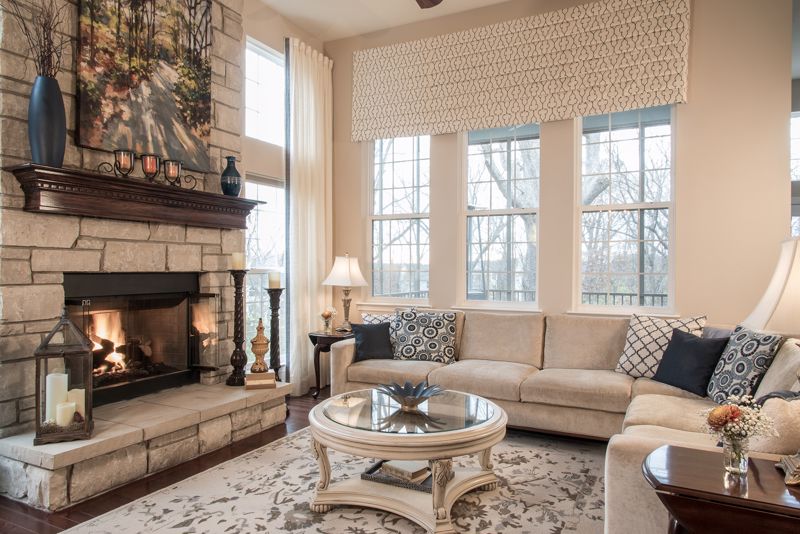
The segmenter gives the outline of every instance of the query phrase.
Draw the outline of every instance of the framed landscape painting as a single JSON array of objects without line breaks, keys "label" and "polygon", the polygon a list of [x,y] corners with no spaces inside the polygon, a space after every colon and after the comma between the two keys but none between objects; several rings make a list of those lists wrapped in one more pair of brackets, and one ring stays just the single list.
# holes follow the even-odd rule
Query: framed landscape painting
[{"label": "framed landscape painting", "polygon": [[79,145],[103,150],[130,149],[138,153],[157,153],[164,159],[182,160],[185,168],[203,172],[210,171],[208,144],[211,118],[211,71],[210,60],[211,36],[211,0],[80,0],[80,54],[78,68],[79,115],[78,138]]}]

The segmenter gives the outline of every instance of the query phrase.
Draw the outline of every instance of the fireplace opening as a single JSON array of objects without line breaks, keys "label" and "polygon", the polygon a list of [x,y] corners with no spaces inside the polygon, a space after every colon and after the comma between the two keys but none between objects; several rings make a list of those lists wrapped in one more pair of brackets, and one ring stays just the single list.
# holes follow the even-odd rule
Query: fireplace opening
[{"label": "fireplace opening", "polygon": [[200,294],[197,273],[136,273],[90,274],[65,274],[64,283],[66,303],[71,320],[82,327],[93,344],[93,402],[96,406],[199,381],[199,370],[215,365],[218,346],[216,294]]}]

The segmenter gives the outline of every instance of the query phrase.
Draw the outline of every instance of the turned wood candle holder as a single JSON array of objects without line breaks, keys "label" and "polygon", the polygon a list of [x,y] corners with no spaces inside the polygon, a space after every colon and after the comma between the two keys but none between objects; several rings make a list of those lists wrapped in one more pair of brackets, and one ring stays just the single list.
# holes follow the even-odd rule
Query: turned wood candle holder
[{"label": "turned wood candle holder", "polygon": [[268,288],[267,291],[269,296],[271,313],[270,322],[270,363],[269,367],[275,372],[275,379],[280,382],[279,374],[279,370],[281,366],[280,359],[280,335],[279,317],[280,299],[284,288]]},{"label": "turned wood candle holder", "polygon": [[234,343],[235,347],[232,353],[230,360],[233,370],[231,374],[226,380],[226,384],[230,386],[245,386],[245,368],[247,361],[247,357],[243,348],[243,344],[245,340],[244,331],[244,312],[243,289],[244,281],[247,270],[230,270],[234,283]]}]

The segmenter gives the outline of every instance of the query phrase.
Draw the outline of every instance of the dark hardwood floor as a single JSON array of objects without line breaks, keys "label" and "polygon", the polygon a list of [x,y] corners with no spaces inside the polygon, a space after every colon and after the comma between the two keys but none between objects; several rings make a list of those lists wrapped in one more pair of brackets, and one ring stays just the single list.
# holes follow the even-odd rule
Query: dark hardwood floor
[{"label": "dark hardwood floor", "polygon": [[48,534],[61,532],[160,489],[176,483],[198,473],[276,440],[298,430],[308,426],[308,412],[320,401],[329,397],[329,388],[324,388],[316,401],[310,395],[289,398],[289,414],[285,423],[180,465],[132,483],[74,506],[61,512],[47,513],[0,496],[0,534]]}]

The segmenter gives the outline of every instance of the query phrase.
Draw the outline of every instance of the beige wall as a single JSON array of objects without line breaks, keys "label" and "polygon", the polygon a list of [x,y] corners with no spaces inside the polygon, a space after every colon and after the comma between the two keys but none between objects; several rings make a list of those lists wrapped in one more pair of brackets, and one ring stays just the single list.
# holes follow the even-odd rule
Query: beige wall
[{"label": "beige wall", "polygon": [[[314,48],[322,51],[322,42],[316,37],[292,23],[269,7],[256,0],[246,0],[244,4],[243,25],[245,34],[255,39],[282,54],[284,50],[284,41],[286,37],[295,37],[302,40]],[[264,176],[280,179],[284,179],[284,151],[282,147],[245,136],[244,105],[242,105],[242,159],[240,171],[249,172]]]},{"label": "beige wall", "polygon": [[[677,106],[674,130],[676,147],[675,172],[675,313],[707,313],[714,324],[735,324],[751,311],[767,283],[778,255],[779,243],[789,235],[789,150],[791,1],[781,0],[765,4],[749,0],[694,0],[690,55],[689,102]],[[359,258],[363,269],[368,268],[364,147],[350,141],[351,118],[352,54],[355,50],[430,36],[557,9],[584,2],[514,0],[504,4],[416,24],[325,43],[325,53],[334,59],[334,249],[337,256],[347,252]],[[542,173],[540,219],[539,306],[545,312],[563,312],[572,309],[575,182],[575,124],[572,120],[542,124]],[[463,292],[463,280],[453,274],[460,271],[461,247],[458,195],[460,181],[459,134],[434,136],[431,151],[431,305],[438,307],[456,306]],[[366,288],[360,297],[354,290],[354,301],[368,298]]]}]

